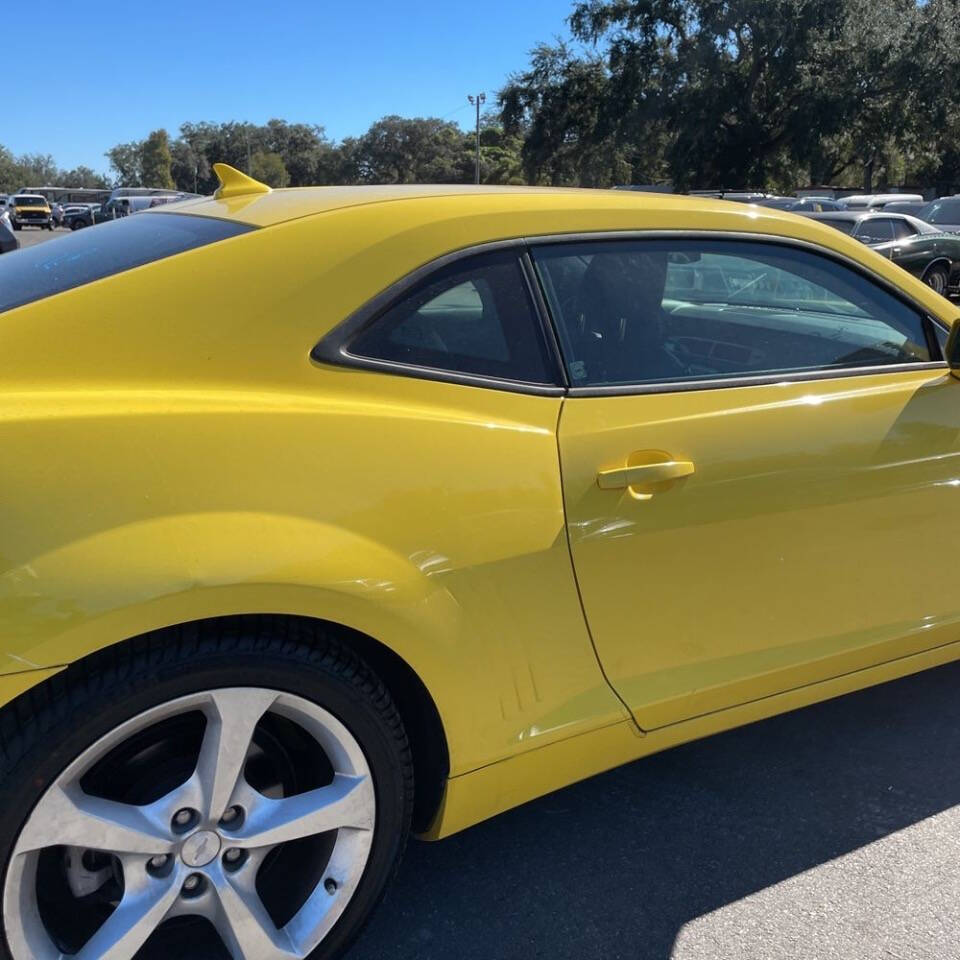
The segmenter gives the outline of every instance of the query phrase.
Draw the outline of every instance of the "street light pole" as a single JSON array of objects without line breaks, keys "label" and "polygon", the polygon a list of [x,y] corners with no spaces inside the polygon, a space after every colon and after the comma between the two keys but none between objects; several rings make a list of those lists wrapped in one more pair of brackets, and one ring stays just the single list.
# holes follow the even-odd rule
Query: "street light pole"
[{"label": "street light pole", "polygon": [[475,105],[476,109],[476,150],[475,173],[475,183],[479,185],[480,181],[480,109],[486,98],[484,93],[481,92],[475,96],[468,94],[468,100],[471,105]]}]

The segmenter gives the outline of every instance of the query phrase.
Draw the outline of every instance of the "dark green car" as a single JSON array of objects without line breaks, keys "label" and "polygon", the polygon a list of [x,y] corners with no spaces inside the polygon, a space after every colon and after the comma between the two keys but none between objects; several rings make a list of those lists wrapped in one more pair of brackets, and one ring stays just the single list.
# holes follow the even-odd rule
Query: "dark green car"
[{"label": "dark green car", "polygon": [[835,227],[863,242],[924,281],[933,289],[945,297],[960,294],[960,234],[945,232],[915,217],[898,213],[854,211],[813,214],[806,214],[811,218]]}]

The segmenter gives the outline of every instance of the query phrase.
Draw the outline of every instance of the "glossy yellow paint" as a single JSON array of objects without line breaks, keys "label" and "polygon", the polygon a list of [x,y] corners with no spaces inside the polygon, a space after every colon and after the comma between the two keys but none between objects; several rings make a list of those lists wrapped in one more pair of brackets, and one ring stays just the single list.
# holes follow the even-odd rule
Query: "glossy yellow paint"
[{"label": "glossy yellow paint", "polygon": [[213,169],[221,184],[214,194],[215,199],[220,200],[235,196],[245,196],[270,193],[271,189],[268,185],[258,181],[227,164],[221,163],[214,163]]},{"label": "glossy yellow paint", "polygon": [[7,704],[31,688],[49,679],[59,672],[64,668],[58,667],[44,670],[28,669],[22,672],[0,676],[0,704]]},{"label": "glossy yellow paint", "polygon": [[[609,679],[648,730],[960,639],[960,613],[951,561],[960,524],[960,384],[943,369],[779,384],[768,388],[744,387],[641,396],[578,398],[567,400],[559,432],[574,563],[595,643]],[[596,468],[651,456],[694,463],[695,473],[642,494],[600,488]]]},{"label": "glossy yellow paint", "polygon": [[514,757],[450,780],[438,815],[421,839],[439,840],[507,810],[588,777],[698,739],[942,665],[960,659],[960,644],[955,643],[748,703],[663,728],[642,737],[633,725],[623,722],[600,728]]},{"label": "glossy yellow paint", "polygon": [[[384,187],[245,192],[161,207],[138,217],[179,212],[235,219],[262,228],[15,309],[0,316],[0,349],[5,359],[0,405],[0,673],[23,685],[44,678],[33,668],[54,668],[153,628],[231,613],[291,613],[332,620],[369,634],[391,648],[417,671],[437,703],[450,748],[452,777],[437,836],[648,748],[655,734],[643,738],[600,668],[580,604],[568,547],[558,452],[558,429],[595,473],[633,450],[637,417],[676,422],[684,443],[660,436],[658,446],[696,464],[696,473],[677,484],[701,484],[716,504],[723,452],[701,427],[720,418],[744,444],[757,430],[776,449],[752,457],[774,470],[792,467],[786,433],[797,430],[813,457],[845,456],[849,475],[799,492],[824,530],[830,510],[849,509],[880,525],[901,501],[900,487],[921,484],[922,512],[947,502],[933,463],[872,474],[869,446],[890,434],[915,452],[950,442],[942,372],[790,388],[773,386],[721,392],[736,410],[718,418],[704,395],[662,396],[649,409],[603,400],[610,428],[591,440],[586,399],[534,396],[323,366],[309,360],[310,350],[323,334],[398,278],[455,249],[500,239],[610,230],[699,229],[796,236],[855,258],[949,322],[955,309],[920,283],[838,231],[786,214],[715,202],[598,191]],[[740,683],[723,694],[702,693],[698,712],[770,696],[772,666],[757,676],[715,672],[716,685]],[[668,545],[663,567],[679,571],[701,532],[714,539],[698,563],[718,554],[719,534],[703,522]],[[883,622],[925,624],[916,597],[918,571],[910,571],[906,598],[882,600]],[[734,506],[748,525],[759,482],[766,517],[777,517],[772,486],[758,480]],[[596,512],[574,492],[567,505],[592,519],[613,511],[624,491],[608,491]],[[845,640],[843,671],[866,665],[873,653]],[[924,568],[934,580],[947,574],[940,548],[930,542]],[[852,608],[831,596],[840,635],[853,631]],[[811,647],[800,671],[780,680],[796,685],[817,679]],[[757,655],[756,631],[739,648],[732,637],[721,638],[732,657]],[[811,568],[796,577],[798,613],[816,582]],[[950,610],[933,604],[934,627],[948,642]],[[912,650],[902,630],[882,652],[886,659]],[[785,593],[769,633],[773,643],[788,614]],[[816,700],[825,687],[804,687],[790,705]],[[688,682],[680,680],[651,701],[663,705]],[[733,714],[727,709],[710,721],[720,730]],[[870,424],[867,440],[857,435],[861,414]],[[826,640],[829,609],[815,626]],[[0,703],[21,689],[3,683]],[[567,491],[580,489],[576,466]],[[806,563],[824,562],[800,547]],[[573,527],[574,551],[584,545]]]}]

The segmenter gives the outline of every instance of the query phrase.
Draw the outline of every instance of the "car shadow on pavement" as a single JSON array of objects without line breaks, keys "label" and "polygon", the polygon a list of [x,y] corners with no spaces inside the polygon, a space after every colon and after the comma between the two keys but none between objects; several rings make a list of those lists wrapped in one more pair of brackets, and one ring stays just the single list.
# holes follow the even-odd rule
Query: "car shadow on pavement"
[{"label": "car shadow on pavement", "polygon": [[412,843],[388,897],[351,954],[351,960],[481,960],[615,958],[667,960],[683,924],[960,803],[960,664],[953,664],[646,758],[533,802],[439,843]]}]

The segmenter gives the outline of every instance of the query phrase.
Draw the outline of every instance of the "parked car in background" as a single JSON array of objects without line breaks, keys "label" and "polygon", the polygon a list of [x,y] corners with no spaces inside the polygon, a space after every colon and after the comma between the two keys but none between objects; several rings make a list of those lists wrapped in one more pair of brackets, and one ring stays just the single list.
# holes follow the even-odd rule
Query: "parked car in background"
[{"label": "parked car in background", "polygon": [[9,214],[6,210],[0,210],[0,254],[12,252],[20,247],[20,243],[13,230]]},{"label": "parked car in background", "polygon": [[888,194],[875,194],[853,195],[841,199],[842,209],[853,210],[860,210],[883,209],[888,203],[897,202],[916,202],[923,203],[924,199],[921,194],[892,193]]},{"label": "parked car in background", "polygon": [[9,199],[8,206],[8,212],[14,230],[19,230],[26,226],[34,226],[44,229],[53,230],[53,221],[50,205],[44,196],[33,194],[18,194]]},{"label": "parked car in background", "polygon": [[925,219],[919,214],[928,204],[924,202],[912,201],[894,201],[883,206],[882,209],[884,213],[898,213],[920,218]]},{"label": "parked car in background", "polygon": [[920,219],[903,214],[889,213],[885,210],[878,213],[847,211],[808,215],[813,219],[836,228],[868,245],[923,281],[939,294],[946,296],[960,294],[960,234],[946,233]]},{"label": "parked car in background", "polygon": [[72,204],[64,208],[64,225],[73,230],[92,225],[96,222],[100,211],[101,204]]},{"label": "parked car in background", "polygon": [[960,232],[960,195],[939,198],[923,206],[917,214],[919,218],[944,231],[953,232]]},{"label": "parked car in background", "polygon": [[778,197],[755,201],[755,205],[773,209],[778,209],[796,213],[834,211],[844,209],[839,202],[826,198],[812,198]]}]

